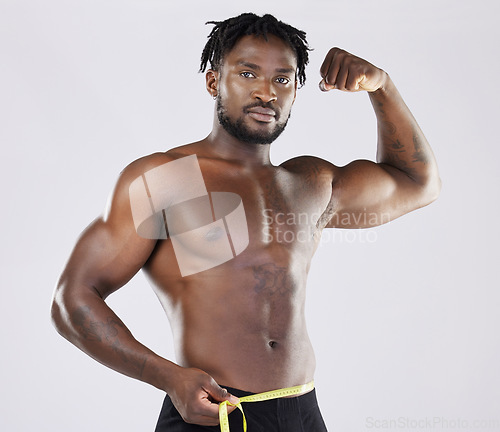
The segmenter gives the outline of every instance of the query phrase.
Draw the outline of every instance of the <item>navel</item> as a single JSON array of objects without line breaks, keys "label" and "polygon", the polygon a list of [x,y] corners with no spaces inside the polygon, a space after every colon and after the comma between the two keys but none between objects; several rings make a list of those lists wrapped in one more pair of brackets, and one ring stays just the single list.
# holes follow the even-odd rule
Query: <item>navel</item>
[{"label": "navel", "polygon": [[277,344],[277,342],[275,341],[269,341],[269,343],[268,343],[271,348],[275,348]]}]

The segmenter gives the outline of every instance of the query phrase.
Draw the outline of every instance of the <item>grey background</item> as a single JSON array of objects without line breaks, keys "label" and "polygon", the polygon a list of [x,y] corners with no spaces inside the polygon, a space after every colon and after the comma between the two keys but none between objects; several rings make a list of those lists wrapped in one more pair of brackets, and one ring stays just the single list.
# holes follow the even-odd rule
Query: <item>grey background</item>
[{"label": "grey background", "polygon": [[[153,431],[163,396],[163,392],[104,368],[58,336],[49,321],[49,307],[52,290],[78,235],[102,210],[120,170],[137,157],[203,138],[211,129],[213,101],[205,91],[203,75],[197,73],[199,57],[210,28],[203,23],[249,11],[271,14],[306,31],[312,48],[307,85],[300,90],[287,131],[271,146],[274,164],[299,154],[314,154],[341,165],[357,158],[375,158],[375,117],[366,94],[320,93],[318,69],[329,47],[339,46],[387,70],[433,145],[444,186],[438,202],[374,230],[328,232],[311,267],[307,305],[308,326],[318,359],[316,385],[325,420],[331,431],[359,431],[382,428],[384,421],[399,421],[400,429],[443,429],[446,420],[450,430],[500,430],[500,365],[498,255],[499,236],[498,107],[498,1],[419,0],[268,2],[258,0],[248,4],[227,1],[193,2],[142,1],[0,0],[0,117],[2,221],[0,328],[2,348],[0,375],[0,429],[4,431]],[[166,358],[174,359],[168,322],[142,273],[108,300],[139,340]]]}]

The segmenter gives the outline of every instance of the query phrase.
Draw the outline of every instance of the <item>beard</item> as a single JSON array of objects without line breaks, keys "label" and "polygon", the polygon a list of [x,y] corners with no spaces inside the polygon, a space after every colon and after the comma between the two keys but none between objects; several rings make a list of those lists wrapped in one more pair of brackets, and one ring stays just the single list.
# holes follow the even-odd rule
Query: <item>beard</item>
[{"label": "beard", "polygon": [[[242,142],[249,144],[270,144],[278,138],[284,130],[292,113],[290,112],[287,118],[284,122],[276,122],[275,128],[271,131],[258,131],[250,130],[244,123],[244,117],[242,116],[235,120],[231,119],[227,114],[227,110],[223,104],[219,94],[217,97],[217,113],[218,119],[222,127],[232,136]],[[243,112],[250,108],[258,106],[273,109],[276,113],[276,117],[280,118],[280,111],[268,103],[257,103],[244,108]]]}]

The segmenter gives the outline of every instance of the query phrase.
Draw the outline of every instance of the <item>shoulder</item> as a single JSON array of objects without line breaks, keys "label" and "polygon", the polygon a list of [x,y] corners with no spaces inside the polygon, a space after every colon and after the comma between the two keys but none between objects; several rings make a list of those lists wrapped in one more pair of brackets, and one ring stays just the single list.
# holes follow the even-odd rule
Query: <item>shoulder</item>
[{"label": "shoulder", "polygon": [[156,152],[141,157],[131,162],[122,169],[119,174],[116,183],[116,187],[126,187],[137,178],[149,171],[160,166],[181,158],[188,156],[193,155],[194,151],[191,144],[173,148],[165,152]]},{"label": "shoulder", "polygon": [[305,155],[301,156],[298,156],[288,160],[280,164],[280,167],[290,172],[303,176],[306,180],[321,179],[332,181],[338,172],[339,168],[330,162],[315,156]]},{"label": "shoulder", "polygon": [[104,214],[105,214],[105,220],[113,208],[118,209],[123,209],[123,206],[128,207],[129,205],[131,185],[139,178],[144,175],[149,171],[173,161],[190,155],[186,150],[177,150],[183,148],[178,148],[163,152],[157,152],[143,156],[131,162],[122,169],[118,175],[108,200]]},{"label": "shoulder", "polygon": [[125,182],[127,181],[132,181],[137,177],[142,175],[148,171],[162,165],[183,157],[191,155],[185,151],[180,151],[176,149],[173,149],[166,152],[157,152],[143,156],[131,162],[123,168],[119,175],[119,179]]}]

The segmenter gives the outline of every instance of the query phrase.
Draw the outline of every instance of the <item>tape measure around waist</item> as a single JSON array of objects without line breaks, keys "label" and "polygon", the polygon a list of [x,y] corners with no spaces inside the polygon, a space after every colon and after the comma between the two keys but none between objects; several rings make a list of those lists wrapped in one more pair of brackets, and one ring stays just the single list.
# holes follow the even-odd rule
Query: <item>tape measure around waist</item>
[{"label": "tape measure around waist", "polygon": [[241,411],[243,418],[243,428],[244,432],[247,432],[247,425],[246,420],[241,403],[246,402],[258,402],[290,396],[298,395],[305,393],[314,389],[314,380],[306,384],[282,389],[265,392],[241,397],[238,404],[233,404],[227,400],[219,404],[219,416],[221,432],[230,432],[227,406],[236,406]]}]

